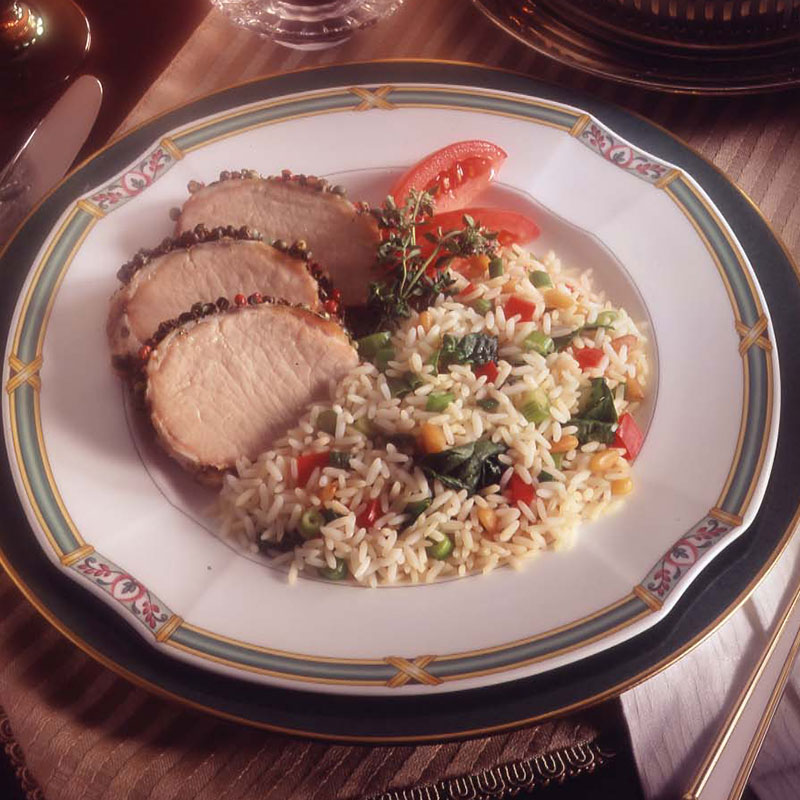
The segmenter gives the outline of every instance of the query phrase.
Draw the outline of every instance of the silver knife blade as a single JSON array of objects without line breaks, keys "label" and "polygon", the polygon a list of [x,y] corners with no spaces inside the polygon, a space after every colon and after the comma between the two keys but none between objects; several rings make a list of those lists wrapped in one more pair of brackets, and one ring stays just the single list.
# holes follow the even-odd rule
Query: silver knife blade
[{"label": "silver knife blade", "polygon": [[37,126],[11,161],[0,173],[0,244],[5,241],[28,212],[66,173],[89,134],[97,117],[102,99],[102,86],[95,76],[84,75],[76,79]]}]

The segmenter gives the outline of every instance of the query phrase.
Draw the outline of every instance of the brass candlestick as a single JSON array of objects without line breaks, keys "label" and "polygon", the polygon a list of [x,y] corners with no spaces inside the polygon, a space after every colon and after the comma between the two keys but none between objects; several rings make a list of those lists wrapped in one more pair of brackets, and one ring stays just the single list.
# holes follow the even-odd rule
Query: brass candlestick
[{"label": "brass candlestick", "polygon": [[84,14],[72,0],[0,0],[0,105],[6,107],[35,102],[72,76],[85,57],[90,43],[89,24]]}]

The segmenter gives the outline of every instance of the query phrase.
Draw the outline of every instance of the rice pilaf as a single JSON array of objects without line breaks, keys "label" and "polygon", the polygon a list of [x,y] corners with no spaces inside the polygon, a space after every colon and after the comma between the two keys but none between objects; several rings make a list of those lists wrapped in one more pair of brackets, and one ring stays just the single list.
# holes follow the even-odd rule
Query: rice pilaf
[{"label": "rice pilaf", "polygon": [[[540,550],[569,547],[578,524],[613,508],[633,487],[624,449],[585,437],[577,422],[594,388],[602,384],[618,418],[634,410],[647,385],[648,369],[644,338],[624,309],[614,307],[593,290],[589,274],[568,275],[553,252],[540,261],[515,245],[502,251],[502,274],[470,279],[455,273],[457,295],[439,297],[432,307],[405,320],[393,333],[382,365],[363,361],[332,390],[331,402],[314,404],[290,432],[254,462],[239,461],[236,473],[225,476],[218,507],[224,536],[287,567],[291,582],[302,572],[334,579],[345,577],[367,586],[422,582],[489,571],[504,564],[516,568]],[[475,491],[445,483],[420,467],[419,450],[433,453],[479,442],[495,442],[499,479]],[[446,335],[455,340],[470,333],[497,337],[496,364],[489,373],[469,363],[434,364]],[[531,310],[526,314],[506,314],[512,297]]]}]

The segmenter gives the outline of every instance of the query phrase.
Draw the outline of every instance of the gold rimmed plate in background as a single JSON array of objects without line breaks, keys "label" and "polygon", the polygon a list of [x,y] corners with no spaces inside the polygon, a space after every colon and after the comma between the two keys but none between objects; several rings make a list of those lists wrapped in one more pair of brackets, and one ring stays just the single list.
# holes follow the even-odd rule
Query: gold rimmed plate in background
[{"label": "gold rimmed plate in background", "polygon": [[[664,91],[718,95],[753,93],[791,88],[800,85],[800,8],[793,16],[772,20],[708,20],[706,24],[638,11],[630,1],[622,4],[608,0],[544,0],[537,2],[522,0],[473,0],[474,4],[495,24],[512,36],[535,50],[564,64],[591,74],[623,83]],[[693,7],[685,2],[678,6]]]}]

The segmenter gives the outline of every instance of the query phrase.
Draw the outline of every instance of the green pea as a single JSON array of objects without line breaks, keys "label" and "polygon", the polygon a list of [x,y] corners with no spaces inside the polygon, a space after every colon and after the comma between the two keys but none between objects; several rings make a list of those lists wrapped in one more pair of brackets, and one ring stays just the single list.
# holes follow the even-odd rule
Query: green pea
[{"label": "green pea", "polygon": [[319,569],[319,572],[322,577],[328,580],[335,581],[343,580],[348,574],[347,562],[343,558],[336,557],[336,568],[324,567]]},{"label": "green pea", "polygon": [[443,392],[441,393],[433,393],[429,394],[426,403],[426,411],[433,412],[440,412],[445,410],[455,399],[455,394],[448,392]]},{"label": "green pea", "polygon": [[504,273],[504,265],[502,259],[496,256],[490,259],[489,264],[489,270],[490,278],[496,278],[502,276]]},{"label": "green pea", "polygon": [[317,420],[317,426],[319,430],[333,436],[335,433],[338,416],[336,412],[332,410],[325,410],[318,415]]},{"label": "green pea", "polygon": [[555,347],[554,341],[552,338],[541,331],[532,331],[523,341],[523,346],[526,351],[533,351],[538,353],[543,356],[546,356],[554,351]]},{"label": "green pea", "polygon": [[529,278],[534,287],[539,288],[549,288],[553,286],[552,280],[547,272],[542,270],[535,270],[530,272]]},{"label": "green pea", "polygon": [[447,535],[445,534],[441,540],[432,543],[425,549],[430,557],[436,560],[444,560],[452,553],[454,546],[452,539]]},{"label": "green pea", "polygon": [[610,327],[618,317],[618,312],[610,310],[600,312],[597,316],[595,324],[599,327]]},{"label": "green pea", "polygon": [[356,342],[359,354],[364,359],[370,359],[374,357],[380,349],[387,346],[391,340],[391,332],[387,331],[383,331],[363,337]]},{"label": "green pea", "polygon": [[489,312],[492,308],[492,302],[485,298],[478,298],[472,302],[472,306],[475,311],[479,314],[484,315]]},{"label": "green pea", "polygon": [[321,527],[325,524],[325,520],[321,511],[315,508],[309,508],[301,516],[298,526],[298,531],[304,539],[310,539],[314,538],[319,534]]},{"label": "green pea", "polygon": [[484,398],[477,401],[477,405],[486,410],[490,412],[496,411],[499,406],[499,401],[493,398]]},{"label": "green pea", "polygon": [[542,469],[538,476],[538,480],[540,483],[545,482],[551,482],[555,480],[554,476],[553,476],[548,472]]}]

